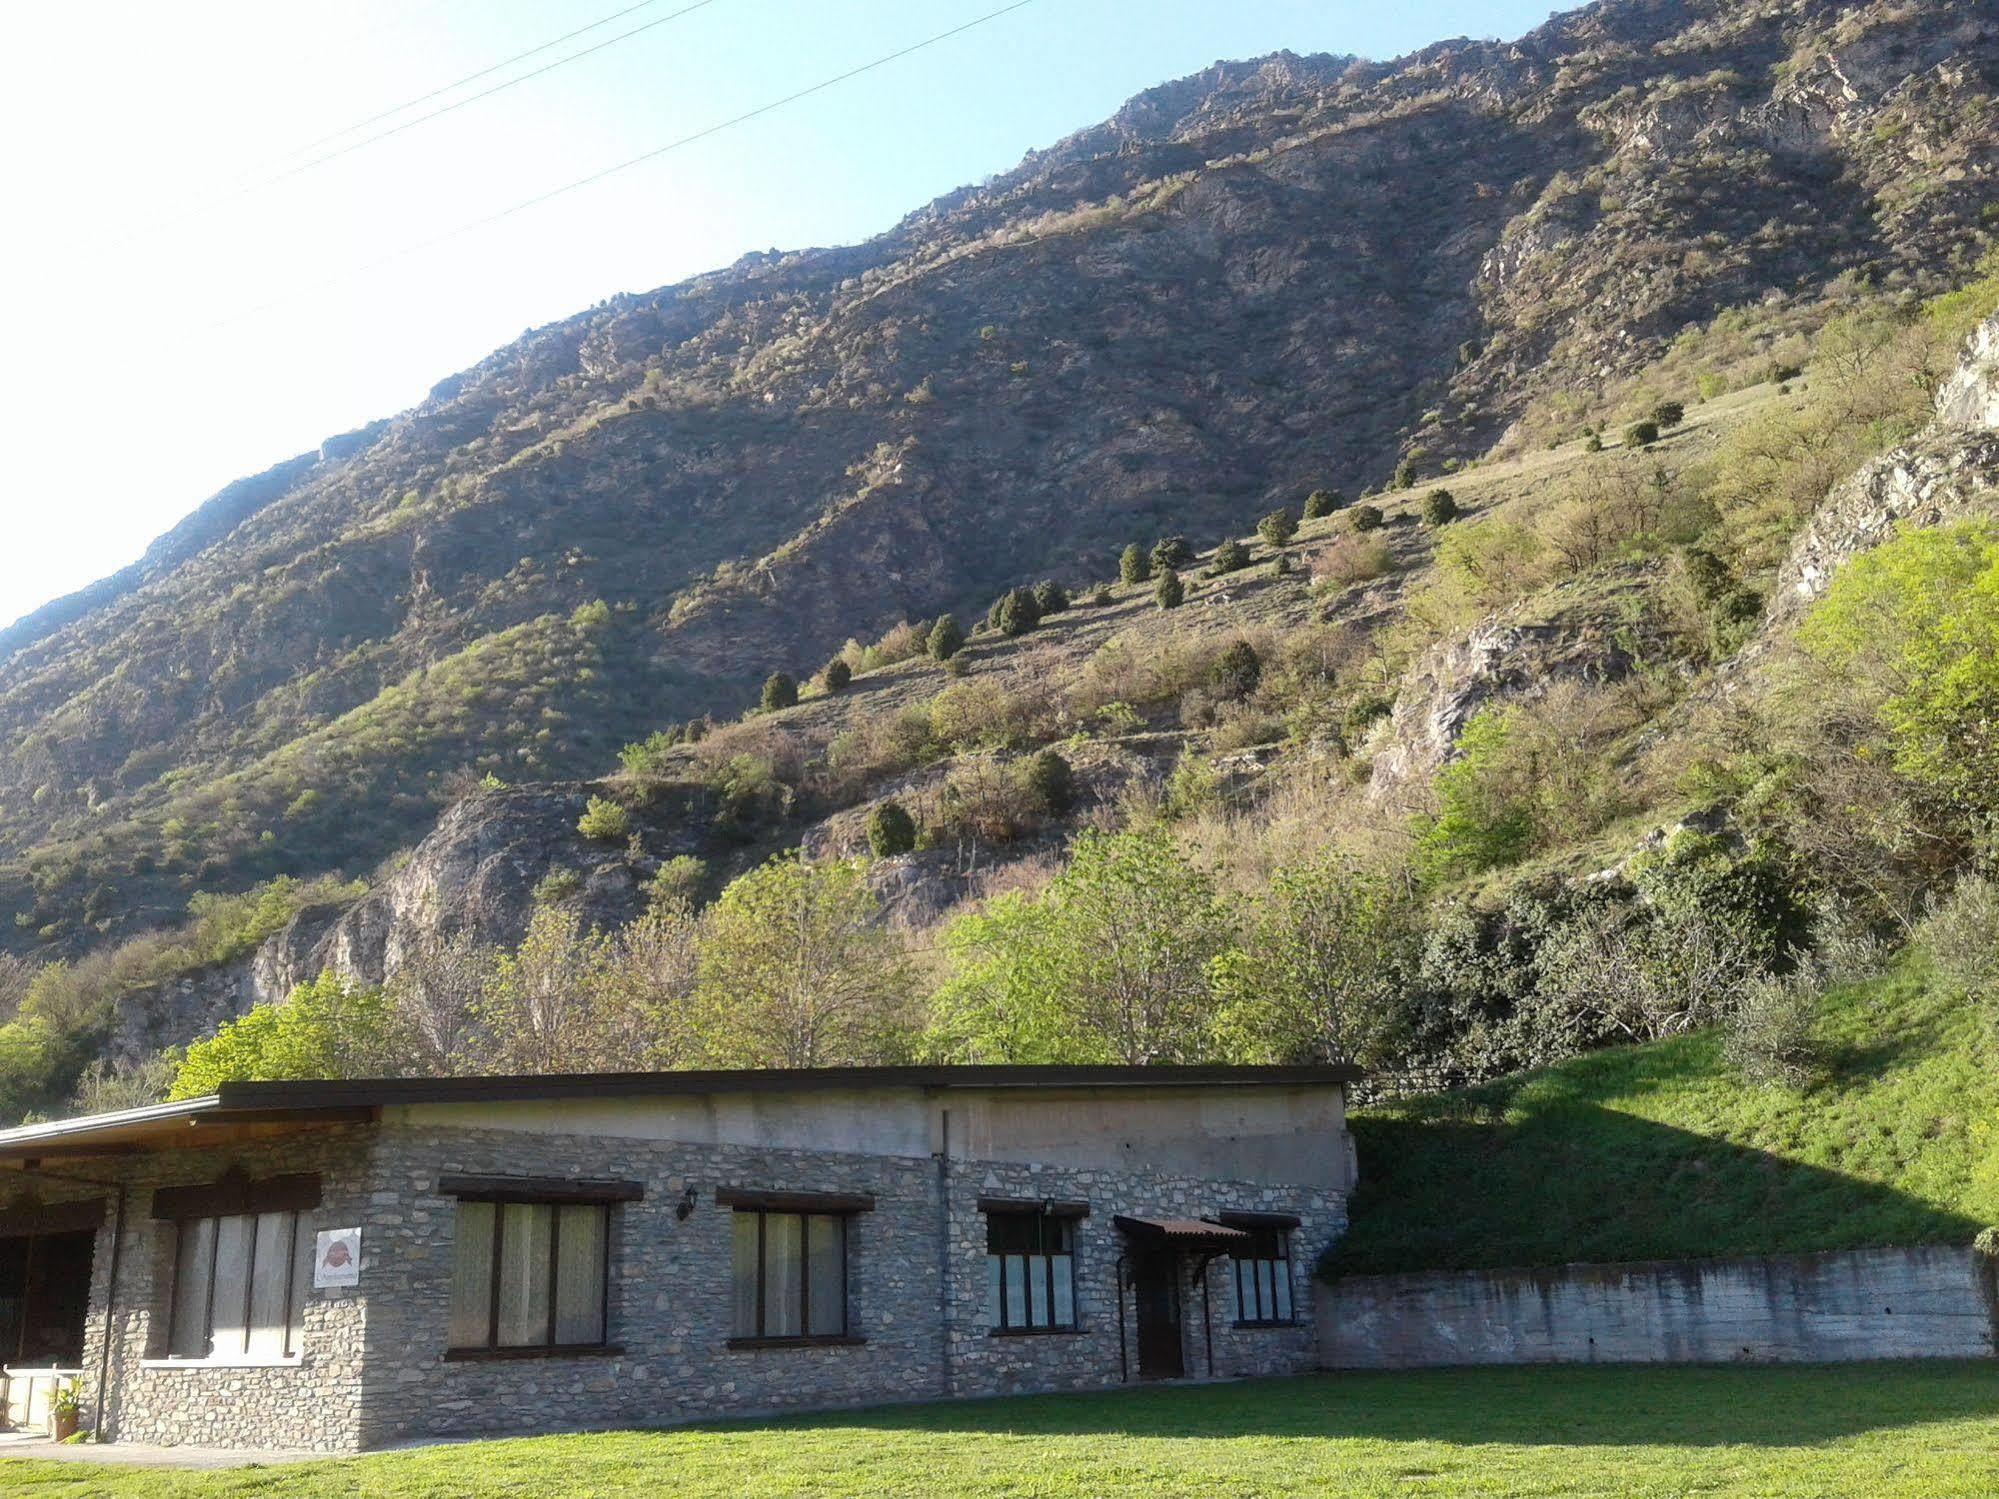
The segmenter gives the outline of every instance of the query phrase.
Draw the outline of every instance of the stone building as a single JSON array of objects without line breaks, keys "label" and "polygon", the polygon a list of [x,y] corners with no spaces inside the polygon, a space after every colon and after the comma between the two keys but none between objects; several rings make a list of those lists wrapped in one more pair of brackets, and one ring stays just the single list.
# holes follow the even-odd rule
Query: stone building
[{"label": "stone building", "polygon": [[1309,1276],[1314,1259],[1342,1231],[1353,1168],[1344,1117],[1344,1068],[921,1067],[915,1068],[229,1084],[212,1097],[0,1132],[0,1348],[10,1409],[34,1421],[58,1381],[76,1381],[84,1426],[105,1440],[346,1450],[429,1436],[667,1423],[718,1415],[1299,1371],[1316,1364]]}]

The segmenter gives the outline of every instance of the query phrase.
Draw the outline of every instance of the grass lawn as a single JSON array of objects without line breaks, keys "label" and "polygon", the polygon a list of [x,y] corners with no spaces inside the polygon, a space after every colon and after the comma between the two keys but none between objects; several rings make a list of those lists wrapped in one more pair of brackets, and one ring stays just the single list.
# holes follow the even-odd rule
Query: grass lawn
[{"label": "grass lawn", "polygon": [[1343,1272],[1543,1266],[1570,1263],[1779,1253],[1925,1243],[1968,1244],[1999,1210],[1999,1045],[1985,1008],[1941,990],[1912,959],[1887,976],[1830,992],[1816,1031],[1830,1061],[1825,1077],[1805,1089],[1747,1085],[1724,1064],[1717,1031],[1599,1052],[1476,1088],[1357,1111],[1353,1123],[1362,1178],[1333,1268]]},{"label": "grass lawn", "polygon": [[0,1459],[0,1491],[10,1495],[206,1499],[222,1495],[339,1496],[659,1495],[1050,1496],[1617,1496],[1859,1496],[1928,1499],[1999,1494],[1999,1365],[1938,1363],[1761,1369],[1552,1368],[1346,1375],[890,1409],[777,1423],[495,1441],[271,1468],[184,1473]]}]

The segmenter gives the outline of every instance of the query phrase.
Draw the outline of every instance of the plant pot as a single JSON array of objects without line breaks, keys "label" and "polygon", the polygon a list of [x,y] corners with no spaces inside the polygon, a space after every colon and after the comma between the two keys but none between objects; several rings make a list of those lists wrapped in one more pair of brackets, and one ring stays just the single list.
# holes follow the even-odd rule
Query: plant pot
[{"label": "plant pot", "polygon": [[74,1411],[52,1413],[50,1418],[51,1434],[54,1440],[59,1442],[66,1441],[75,1435],[79,1426],[79,1413]]}]

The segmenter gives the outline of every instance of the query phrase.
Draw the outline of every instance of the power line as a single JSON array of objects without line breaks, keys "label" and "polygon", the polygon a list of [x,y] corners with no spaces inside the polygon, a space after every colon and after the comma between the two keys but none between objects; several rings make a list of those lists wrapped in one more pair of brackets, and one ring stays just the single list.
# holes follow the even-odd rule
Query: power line
[{"label": "power line", "polygon": [[[101,246],[105,249],[119,248],[149,234],[173,228],[252,195],[534,79],[722,1],[694,0],[678,9],[578,51],[397,124],[221,194],[174,215],[141,226],[129,234]],[[508,65],[503,62],[319,141],[311,144],[319,145],[395,115]],[[570,38],[659,1],[644,1],[571,34]],[[560,44],[565,36],[508,61],[516,61]]]},{"label": "power line", "polygon": [[404,247],[384,257],[321,280],[208,325],[211,329],[232,324],[326,287],[341,284],[415,254],[465,236],[563,196],[823,92],[963,34],[1033,4],[1036,0],[1013,0],[1009,4],[725,120],[432,237]]}]

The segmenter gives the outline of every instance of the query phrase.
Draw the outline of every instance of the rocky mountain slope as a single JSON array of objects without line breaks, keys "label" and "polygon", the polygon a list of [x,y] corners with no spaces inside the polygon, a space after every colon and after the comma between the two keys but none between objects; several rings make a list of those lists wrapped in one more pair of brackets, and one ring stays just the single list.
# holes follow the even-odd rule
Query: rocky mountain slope
[{"label": "rocky mountain slope", "polygon": [[356,872],[413,838],[473,772],[514,781],[599,773],[614,746],[669,718],[738,708],[768,669],[810,670],[847,636],[984,601],[1024,576],[1101,577],[1122,540],[1176,529],[1209,541],[1327,482],[1352,488],[1565,431],[1614,405],[1677,335],[1731,307],[1799,305],[1863,281],[1927,290],[1960,275],[1993,179],[1999,15],[1961,0],[1608,1],[1557,19],[1515,44],[1447,42],[1392,64],[1281,55],[1171,83],[997,179],[937,201],[864,246],[763,256],[539,330],[438,386],[421,405],[226,490],[136,567],[0,635],[0,903],[17,914],[0,941],[16,950],[73,951],[176,916],[191,892],[334,866]]}]

